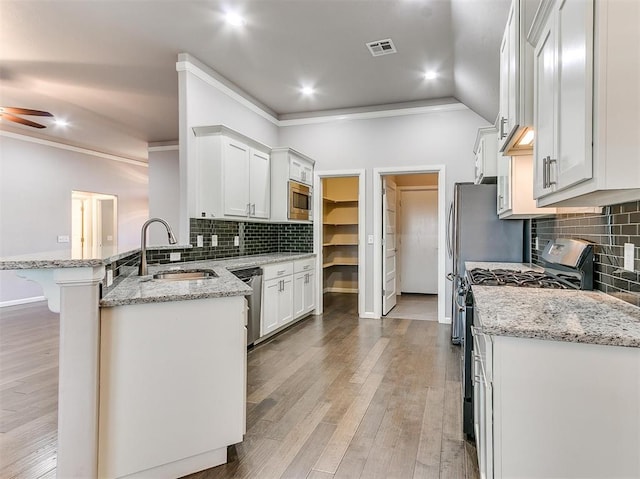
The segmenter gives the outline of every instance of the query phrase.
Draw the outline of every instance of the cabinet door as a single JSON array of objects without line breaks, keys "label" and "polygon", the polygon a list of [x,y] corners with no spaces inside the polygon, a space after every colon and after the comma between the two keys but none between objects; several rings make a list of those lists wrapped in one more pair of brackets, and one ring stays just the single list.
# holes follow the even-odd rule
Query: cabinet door
[{"label": "cabinet door", "polygon": [[552,165],[552,181],[556,182],[555,190],[560,190],[592,177],[592,82],[593,72],[592,68],[593,48],[593,0],[564,0],[559,3],[556,22],[556,35],[557,49],[556,53],[557,85],[557,148]]},{"label": "cabinet door", "polygon": [[261,336],[265,335],[279,327],[279,314],[280,300],[281,280],[277,279],[264,281],[263,286],[262,308],[261,329]]},{"label": "cabinet door", "polygon": [[[498,133],[499,149],[501,149],[507,137],[508,130],[506,124],[508,120],[509,88],[509,50],[508,37],[509,31],[507,26],[503,35],[500,50],[500,63],[499,104]],[[510,17],[512,13],[510,12]]]},{"label": "cabinet door", "polygon": [[548,178],[548,163],[551,158],[555,158],[556,127],[555,122],[556,55],[555,40],[555,18],[552,14],[547,23],[534,52],[534,92],[535,96],[534,115],[534,122],[536,134],[534,150],[534,197],[539,198],[553,191],[552,186]]},{"label": "cabinet door", "polygon": [[[228,138],[224,143],[223,160],[223,170],[224,180],[221,187],[224,188],[224,214],[232,216],[247,216],[249,212],[249,159],[250,151],[248,147],[244,144]],[[217,186],[212,184],[211,189]]]},{"label": "cabinet door", "polygon": [[504,133],[508,136],[515,128],[517,124],[518,81],[519,70],[518,66],[520,37],[519,32],[520,15],[519,8],[519,0],[514,0],[511,5],[506,28],[508,33],[508,98],[507,119]]},{"label": "cabinet door", "polygon": [[483,164],[484,146],[485,140],[484,138],[479,141],[475,157],[475,183],[479,183],[483,174]]},{"label": "cabinet door", "polygon": [[306,273],[306,282],[304,285],[304,312],[306,313],[314,310],[316,306],[315,295],[315,287],[314,280],[315,276],[314,271],[309,271],[311,272]]},{"label": "cabinet door", "polygon": [[512,182],[511,181],[511,166],[512,158],[508,156],[500,156],[498,158],[497,194],[498,195],[497,200],[498,214],[502,213],[511,209],[512,208],[511,197]]},{"label": "cabinet door", "polygon": [[293,312],[294,318],[298,318],[305,313],[306,280],[307,276],[305,275],[308,273],[297,273],[294,277],[294,291]]},{"label": "cabinet door", "polygon": [[249,172],[250,170],[250,177],[249,184],[245,187],[250,189],[250,216],[268,219],[270,210],[270,155],[256,150],[251,150]]},{"label": "cabinet door", "polygon": [[278,322],[278,327],[287,324],[293,320],[293,276],[289,276],[279,281],[282,284],[278,299],[278,313],[279,317]]}]

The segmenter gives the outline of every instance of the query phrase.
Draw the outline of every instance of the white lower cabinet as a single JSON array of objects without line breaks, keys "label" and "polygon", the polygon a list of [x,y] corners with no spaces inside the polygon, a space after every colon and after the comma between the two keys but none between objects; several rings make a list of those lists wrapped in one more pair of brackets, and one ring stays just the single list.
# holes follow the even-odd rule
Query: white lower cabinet
[{"label": "white lower cabinet", "polygon": [[263,267],[263,290],[261,328],[261,337],[266,335],[311,312],[316,308],[315,289],[314,258],[309,258],[292,262],[271,264]]},{"label": "white lower cabinet", "polygon": [[637,428],[640,423],[640,348],[612,346],[500,336],[487,336],[474,327],[474,419],[480,476],[484,478],[512,478],[519,477],[542,478],[640,478],[640,435]]}]

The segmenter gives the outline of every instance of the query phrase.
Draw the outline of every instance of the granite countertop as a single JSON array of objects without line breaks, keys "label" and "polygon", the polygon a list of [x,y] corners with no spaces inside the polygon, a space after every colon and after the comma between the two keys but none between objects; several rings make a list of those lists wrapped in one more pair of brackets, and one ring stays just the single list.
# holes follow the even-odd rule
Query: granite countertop
[{"label": "granite countertop", "polygon": [[484,262],[466,261],[465,264],[466,271],[479,268],[482,269],[494,270],[498,269],[518,271],[518,272],[527,271],[543,271],[544,269],[536,264],[530,263],[501,262]]},{"label": "granite countertop", "polygon": [[[137,275],[137,271],[133,271],[100,300],[100,307],[106,307],[157,302],[176,301],[219,297],[240,296],[251,294],[251,288],[232,274],[229,270],[259,266],[267,264],[314,257],[314,253],[275,253],[271,254],[256,255],[215,260],[165,264],[161,265],[148,265],[149,275],[141,277]],[[174,269],[213,269],[219,277],[197,280],[170,281],[154,280],[151,276],[158,272]]]},{"label": "granite countertop", "polygon": [[484,286],[474,285],[472,288],[478,320],[476,324],[485,333],[491,335],[541,339],[617,346],[640,347],[640,308],[598,291],[565,290],[526,288],[506,286]]}]

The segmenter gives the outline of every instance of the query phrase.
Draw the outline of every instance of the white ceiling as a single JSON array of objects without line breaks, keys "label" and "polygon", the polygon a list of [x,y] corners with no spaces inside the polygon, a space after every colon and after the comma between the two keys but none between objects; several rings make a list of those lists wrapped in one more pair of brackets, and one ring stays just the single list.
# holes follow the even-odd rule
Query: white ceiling
[{"label": "white ceiling", "polygon": [[[494,122],[498,106],[498,51],[510,0],[253,0],[249,1],[189,0],[16,0],[0,0],[0,105],[48,110],[72,123],[67,129],[52,126],[42,132],[71,143],[102,146],[105,151],[107,132],[115,131],[145,142],[172,141],[178,138],[177,55],[183,52],[193,55],[268,107],[277,116],[284,118],[320,111],[455,97],[488,121]],[[399,53],[372,58],[364,43],[391,37]],[[224,14],[231,6],[245,16],[247,24],[239,29],[224,23]],[[298,89],[307,83],[318,90],[312,98],[304,97]],[[439,77],[430,82],[421,77],[425,70],[437,70]],[[14,130],[31,133],[28,127],[9,125]],[[111,151],[126,150],[126,145],[112,146]]]}]

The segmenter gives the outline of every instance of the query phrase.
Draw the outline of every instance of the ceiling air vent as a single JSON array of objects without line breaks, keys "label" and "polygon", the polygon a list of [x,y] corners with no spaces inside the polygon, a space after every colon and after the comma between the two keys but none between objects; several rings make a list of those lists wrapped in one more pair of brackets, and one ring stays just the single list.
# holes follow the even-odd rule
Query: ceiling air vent
[{"label": "ceiling air vent", "polygon": [[397,51],[391,39],[382,40],[366,43],[366,45],[373,56],[377,56],[389,54],[396,53]]}]

